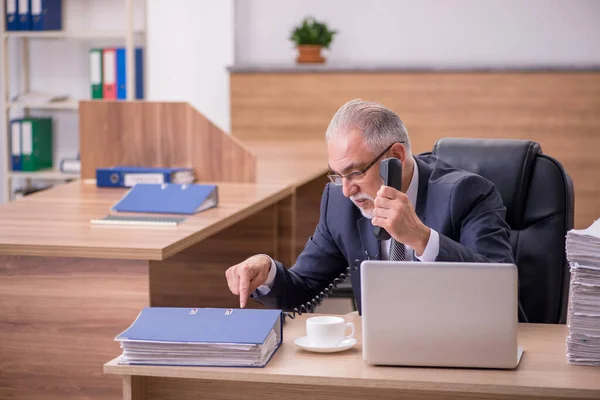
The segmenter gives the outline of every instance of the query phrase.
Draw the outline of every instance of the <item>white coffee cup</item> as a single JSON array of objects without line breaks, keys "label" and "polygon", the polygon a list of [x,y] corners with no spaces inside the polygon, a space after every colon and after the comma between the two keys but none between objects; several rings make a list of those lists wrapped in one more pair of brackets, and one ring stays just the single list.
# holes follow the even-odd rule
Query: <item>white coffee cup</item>
[{"label": "white coffee cup", "polygon": [[[355,332],[355,327],[353,323],[347,323],[342,317],[328,316],[319,316],[317,317],[312,317],[307,319],[306,324],[306,332],[309,340],[313,346],[322,347],[335,347],[345,340],[353,337]],[[345,334],[348,328],[352,329],[349,335]]]}]

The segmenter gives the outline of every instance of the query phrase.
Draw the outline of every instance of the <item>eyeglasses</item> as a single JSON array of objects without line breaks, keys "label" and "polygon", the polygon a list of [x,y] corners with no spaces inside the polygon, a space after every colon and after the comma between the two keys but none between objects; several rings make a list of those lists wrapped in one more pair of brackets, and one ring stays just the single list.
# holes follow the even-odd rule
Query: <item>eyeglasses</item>
[{"label": "eyeglasses", "polygon": [[338,174],[332,173],[328,174],[328,177],[333,184],[339,186],[343,184],[343,178],[345,178],[349,181],[357,181],[363,178],[366,173],[383,155],[389,151],[394,144],[399,143],[404,143],[402,142],[395,142],[390,145],[381,153],[370,163],[363,169],[358,171],[354,171],[344,175],[342,174]]}]

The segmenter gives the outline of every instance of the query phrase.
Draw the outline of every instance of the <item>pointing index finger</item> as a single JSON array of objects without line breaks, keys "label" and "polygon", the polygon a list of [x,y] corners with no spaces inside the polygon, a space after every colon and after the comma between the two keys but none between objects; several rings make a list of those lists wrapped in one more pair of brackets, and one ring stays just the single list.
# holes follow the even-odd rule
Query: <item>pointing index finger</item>
[{"label": "pointing index finger", "polygon": [[240,299],[240,308],[244,308],[246,305],[249,294],[250,278],[248,272],[244,270],[243,269],[240,273],[239,287]]}]

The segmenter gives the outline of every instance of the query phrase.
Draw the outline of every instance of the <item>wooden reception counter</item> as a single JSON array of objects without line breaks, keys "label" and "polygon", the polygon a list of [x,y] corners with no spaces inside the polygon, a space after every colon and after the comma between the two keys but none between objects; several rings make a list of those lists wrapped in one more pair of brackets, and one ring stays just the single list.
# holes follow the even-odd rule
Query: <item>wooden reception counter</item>
[{"label": "wooden reception counter", "polygon": [[596,154],[600,146],[600,69],[596,67],[575,69],[544,68],[464,68],[442,69],[363,65],[242,65],[230,67],[232,132],[243,141],[261,139],[296,140],[321,139],[334,112],[349,99],[360,98],[380,102],[398,113],[408,128],[414,153],[431,151],[435,141],[443,137],[511,138],[532,140],[540,143],[544,152],[560,161],[574,181],[575,197],[575,228],[585,228],[600,216],[600,175],[600,159]]}]

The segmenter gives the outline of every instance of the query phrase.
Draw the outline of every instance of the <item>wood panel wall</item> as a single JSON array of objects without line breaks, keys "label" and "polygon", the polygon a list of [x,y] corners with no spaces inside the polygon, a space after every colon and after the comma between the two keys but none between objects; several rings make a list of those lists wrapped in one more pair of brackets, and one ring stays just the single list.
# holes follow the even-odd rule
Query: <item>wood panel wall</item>
[{"label": "wood panel wall", "polygon": [[129,165],[163,167],[194,167],[198,181],[254,182],[256,178],[256,159],[236,138],[224,133],[205,117],[187,103],[163,102],[81,101],[79,109],[79,122],[80,152],[82,168],[81,175],[83,179],[95,178],[96,168],[120,165]]},{"label": "wood panel wall", "polygon": [[559,160],[573,179],[575,188],[575,225],[580,228],[588,226],[600,216],[600,157],[596,156],[600,148],[600,72],[443,72],[397,73],[231,73],[231,101],[232,133],[243,140],[250,138],[322,138],[331,117],[344,102],[356,98],[377,101],[397,112],[408,127],[414,153],[430,151],[436,140],[445,137],[513,138],[534,140],[541,144],[543,152]]},{"label": "wood panel wall", "polygon": [[[150,305],[156,307],[202,307],[235,308],[239,307],[239,296],[233,295],[228,287],[225,275],[226,270],[231,266],[235,265],[254,255],[263,253],[278,259],[278,205],[269,207],[206,239],[162,261],[149,261],[150,287]],[[248,307],[263,307],[253,300],[248,301]]]},{"label": "wood panel wall", "polygon": [[136,261],[35,257],[19,257],[1,256],[0,261],[0,399],[27,400],[41,399],[50,400],[73,400],[78,399],[115,400],[122,398],[122,380],[118,377],[103,374],[103,364],[120,354],[120,348],[114,337],[129,326],[142,308],[148,305],[148,262]]}]

